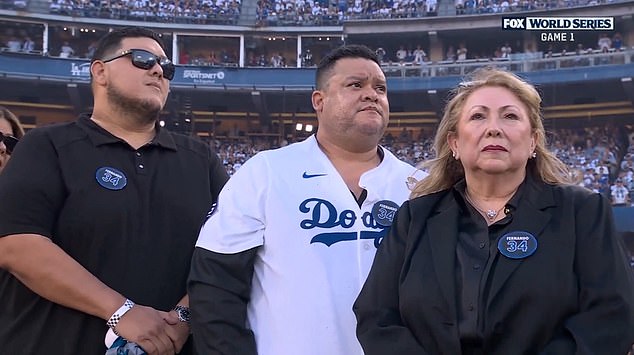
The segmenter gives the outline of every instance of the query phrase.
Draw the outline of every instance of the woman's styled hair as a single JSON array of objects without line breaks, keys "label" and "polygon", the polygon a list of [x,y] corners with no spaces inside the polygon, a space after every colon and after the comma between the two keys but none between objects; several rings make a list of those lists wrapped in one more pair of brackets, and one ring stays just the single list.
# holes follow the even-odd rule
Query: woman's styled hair
[{"label": "woman's styled hair", "polygon": [[429,194],[449,188],[466,175],[460,161],[454,159],[447,138],[451,131],[456,133],[457,125],[465,103],[468,97],[476,90],[483,87],[499,87],[507,89],[512,93],[526,106],[532,131],[536,137],[535,157],[527,161],[527,174],[531,174],[537,179],[550,184],[568,184],[573,183],[568,167],[553,154],[546,146],[546,136],[541,111],[541,98],[535,87],[512,73],[498,68],[488,67],[478,69],[473,72],[452,91],[436,133],[434,147],[436,154],[436,158],[422,163],[421,167],[429,172],[429,176],[418,182],[412,190],[411,198]]}]

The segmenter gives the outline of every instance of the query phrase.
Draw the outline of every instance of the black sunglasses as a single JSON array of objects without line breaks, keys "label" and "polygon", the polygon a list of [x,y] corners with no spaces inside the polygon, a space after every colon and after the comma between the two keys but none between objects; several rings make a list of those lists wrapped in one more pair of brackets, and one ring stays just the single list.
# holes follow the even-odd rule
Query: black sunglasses
[{"label": "black sunglasses", "polygon": [[4,144],[6,148],[6,152],[10,155],[13,151],[19,140],[13,136],[5,135],[0,134],[0,142],[4,143]]},{"label": "black sunglasses", "polygon": [[113,57],[101,60],[106,63],[125,56],[131,55],[132,64],[136,67],[141,69],[148,70],[155,66],[158,63],[161,67],[163,71],[163,77],[169,80],[173,79],[175,72],[175,66],[169,58],[161,56],[158,56],[146,50],[138,49],[129,49]]}]

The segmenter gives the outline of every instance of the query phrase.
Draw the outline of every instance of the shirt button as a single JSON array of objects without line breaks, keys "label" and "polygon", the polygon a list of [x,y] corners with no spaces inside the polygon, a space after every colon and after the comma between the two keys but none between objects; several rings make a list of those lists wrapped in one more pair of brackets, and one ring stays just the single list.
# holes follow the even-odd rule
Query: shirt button
[{"label": "shirt button", "polygon": [[474,264],[473,267],[473,269],[477,270],[480,269],[480,265],[478,264]]},{"label": "shirt button", "polygon": [[366,250],[369,250],[370,248],[370,246],[368,242],[364,242],[363,244],[363,248]]},{"label": "shirt button", "polygon": [[143,170],[144,166],[143,164],[139,164],[138,166],[141,170],[142,168]]},{"label": "shirt button", "polygon": [[474,310],[474,306],[471,304],[467,307],[468,311],[473,311]]},{"label": "shirt button", "polygon": [[482,249],[486,246],[486,243],[483,242],[479,244],[479,248]]},{"label": "shirt button", "polygon": [[140,157],[141,155],[141,153],[137,151],[136,153],[135,153],[137,157]]}]

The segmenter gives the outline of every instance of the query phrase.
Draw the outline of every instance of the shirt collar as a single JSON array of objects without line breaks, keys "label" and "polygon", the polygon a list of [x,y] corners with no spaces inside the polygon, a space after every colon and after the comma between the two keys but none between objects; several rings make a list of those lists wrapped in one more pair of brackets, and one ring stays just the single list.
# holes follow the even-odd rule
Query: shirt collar
[{"label": "shirt collar", "polygon": [[[520,185],[515,193],[507,203],[506,202],[505,208],[509,209],[509,214],[516,210],[519,205],[522,196],[526,188],[526,182],[531,179],[527,170],[527,175]],[[466,200],[465,196],[466,190],[466,181],[463,177],[453,186],[452,191],[453,189],[454,198],[459,201],[462,208],[466,208]]]},{"label": "shirt collar", "polygon": [[[89,115],[81,115],[78,120],[78,124],[86,133],[95,146],[117,143],[121,142],[126,144],[128,143],[120,138],[115,136],[92,120]],[[154,145],[173,150],[177,150],[177,147],[171,134],[167,129],[161,128],[157,121],[155,125],[156,135],[148,145]]]}]

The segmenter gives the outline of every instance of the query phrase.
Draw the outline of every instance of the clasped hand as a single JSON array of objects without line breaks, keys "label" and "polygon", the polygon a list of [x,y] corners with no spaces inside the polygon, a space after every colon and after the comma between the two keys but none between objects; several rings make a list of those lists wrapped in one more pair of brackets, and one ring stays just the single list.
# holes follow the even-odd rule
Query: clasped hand
[{"label": "clasped hand", "polygon": [[180,321],[175,311],[165,312],[137,304],[122,317],[116,329],[120,336],[139,345],[143,349],[150,355],[172,355],[180,352],[189,335],[189,324]]}]

